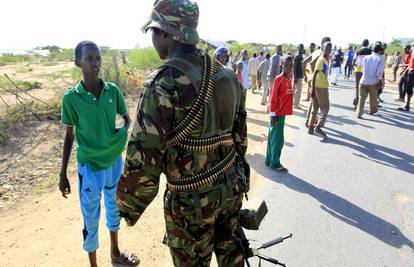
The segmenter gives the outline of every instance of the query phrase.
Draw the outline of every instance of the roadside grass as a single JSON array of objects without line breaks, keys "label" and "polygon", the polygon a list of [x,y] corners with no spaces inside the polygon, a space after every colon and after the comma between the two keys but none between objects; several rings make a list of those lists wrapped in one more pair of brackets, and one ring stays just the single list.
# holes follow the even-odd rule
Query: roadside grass
[{"label": "roadside grass", "polygon": [[33,187],[32,192],[33,194],[38,196],[48,190],[56,187],[59,181],[59,179],[58,175],[49,175],[46,179],[42,179]]},{"label": "roadside grass", "polygon": [[19,128],[23,126],[28,120],[36,120],[40,121],[47,120],[59,120],[60,116],[61,103],[59,99],[54,99],[47,102],[49,106],[47,106],[41,103],[33,102],[27,102],[19,103],[11,107],[4,109],[0,111],[0,145],[7,145],[10,138],[10,130],[13,128]]},{"label": "roadside grass", "polygon": [[66,69],[48,73],[42,73],[34,74],[34,77],[50,80],[63,79],[70,79],[75,82],[81,79],[82,79],[82,73],[79,68],[74,67]]},{"label": "roadside grass", "polygon": [[33,72],[33,68],[31,67],[20,67],[22,68],[18,68],[14,71],[17,73],[24,73]]},{"label": "roadside grass", "polygon": [[[13,80],[14,83],[21,89],[27,91],[34,89],[38,89],[42,87],[42,83],[41,83],[37,81],[29,81],[17,80]],[[5,89],[13,91],[15,90],[15,86],[6,78],[4,76],[0,76],[0,92],[3,92],[4,90]]]},{"label": "roadside grass", "polygon": [[45,61],[47,62],[42,62],[41,65],[44,66],[56,66],[60,64],[57,62],[49,62]]}]

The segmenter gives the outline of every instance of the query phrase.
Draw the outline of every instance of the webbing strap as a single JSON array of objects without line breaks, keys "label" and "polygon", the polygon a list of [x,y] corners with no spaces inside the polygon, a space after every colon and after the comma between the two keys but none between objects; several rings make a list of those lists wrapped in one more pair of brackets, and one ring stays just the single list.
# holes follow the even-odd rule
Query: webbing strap
[{"label": "webbing strap", "polygon": [[184,74],[191,82],[198,93],[199,91],[199,86],[197,86],[197,83],[200,82],[201,78],[202,78],[201,73],[198,67],[193,64],[193,63],[183,58],[172,58],[162,65],[174,68],[178,70]]},{"label": "webbing strap", "polygon": [[[214,77],[217,72],[217,64],[216,60],[211,58],[207,53],[203,57],[203,66],[201,83],[201,87],[197,98],[194,104],[181,122],[168,134],[169,138],[167,142],[167,147],[171,147],[176,145],[189,135],[192,131],[196,129],[204,116],[205,104],[210,102],[213,92],[215,86],[214,81]],[[182,63],[186,61],[184,61],[176,61]]]}]

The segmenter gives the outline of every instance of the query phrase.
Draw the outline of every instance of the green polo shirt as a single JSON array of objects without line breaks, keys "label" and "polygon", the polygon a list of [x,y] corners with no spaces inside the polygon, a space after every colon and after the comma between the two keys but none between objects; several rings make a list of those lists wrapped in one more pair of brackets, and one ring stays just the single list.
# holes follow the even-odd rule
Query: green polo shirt
[{"label": "green polo shirt", "polygon": [[114,84],[101,80],[103,88],[98,99],[91,93],[86,90],[81,81],[73,88],[68,90],[64,95],[62,99],[61,123],[68,126],[74,126],[76,135],[77,145],[77,159],[80,164],[88,163],[92,171],[97,171],[105,169],[112,166],[124,149],[127,139],[127,132],[125,128],[116,128],[116,114],[124,115],[127,113],[127,109],[124,98],[118,87]]}]

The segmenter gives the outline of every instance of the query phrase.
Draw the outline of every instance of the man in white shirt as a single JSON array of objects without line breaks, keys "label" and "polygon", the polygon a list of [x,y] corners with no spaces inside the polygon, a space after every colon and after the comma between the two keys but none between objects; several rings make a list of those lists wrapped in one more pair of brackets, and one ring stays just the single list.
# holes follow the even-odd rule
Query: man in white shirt
[{"label": "man in white shirt", "polygon": [[255,90],[257,87],[257,78],[258,74],[259,62],[257,59],[257,55],[258,54],[254,53],[252,58],[249,61],[249,74],[250,76],[252,93],[255,94]]},{"label": "man in white shirt", "polygon": [[383,60],[381,56],[384,52],[383,46],[379,43],[377,43],[374,48],[374,53],[363,58],[362,67],[362,72],[363,74],[359,86],[359,97],[357,109],[357,117],[362,118],[365,102],[368,94],[370,98],[370,115],[375,114],[378,110],[378,103],[377,101],[378,89],[381,84],[383,77],[384,68],[384,64]]},{"label": "man in white shirt", "polygon": [[242,83],[243,87],[244,90],[248,90],[250,88],[249,75],[249,67],[248,56],[248,52],[247,50],[243,50],[241,54],[242,57],[241,60],[236,64],[241,63],[242,63],[243,67],[242,73],[243,85]]},{"label": "man in white shirt", "polygon": [[263,93],[261,104],[264,105],[266,105],[269,89],[269,82],[267,78],[267,74],[270,66],[270,55],[268,52],[265,57],[265,60],[260,63],[258,72],[259,74],[259,80],[260,80],[264,90]]}]

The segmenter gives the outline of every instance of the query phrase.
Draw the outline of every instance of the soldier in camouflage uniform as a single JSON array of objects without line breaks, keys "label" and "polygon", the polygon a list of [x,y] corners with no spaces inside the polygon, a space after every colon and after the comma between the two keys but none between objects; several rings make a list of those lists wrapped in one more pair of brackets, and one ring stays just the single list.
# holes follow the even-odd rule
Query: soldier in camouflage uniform
[{"label": "soldier in camouflage uniform", "polygon": [[247,146],[245,101],[242,88],[233,72],[208,56],[195,49],[199,39],[197,31],[198,17],[198,6],[189,0],[157,0],[154,5],[150,20],[143,27],[144,32],[151,28],[153,43],[161,59],[166,59],[165,63],[148,77],[139,100],[136,121],[129,141],[124,170],[119,182],[117,192],[117,204],[123,217],[130,226],[134,225],[158,193],[161,172],[165,174],[167,179],[167,187],[164,197],[164,213],[166,225],[166,233],[163,242],[169,246],[175,266],[209,266],[213,250],[220,266],[243,266],[244,257],[240,234],[241,229],[237,216],[242,204],[243,194],[248,191],[247,170],[243,159]]}]

